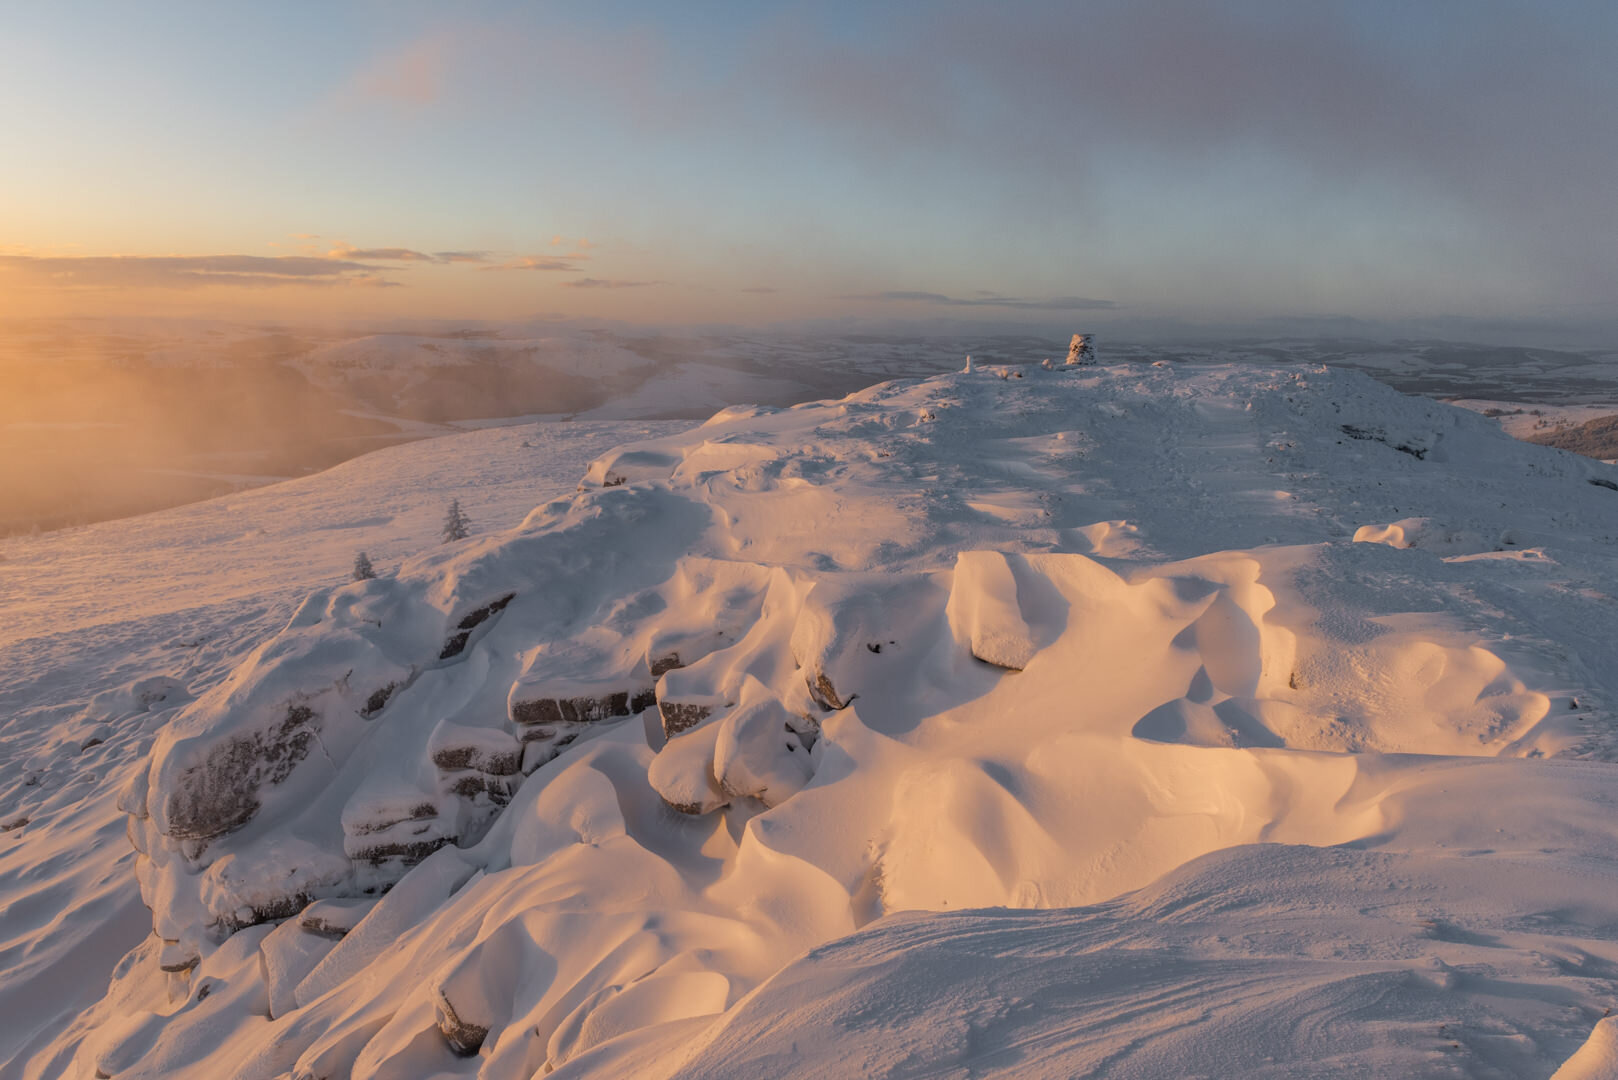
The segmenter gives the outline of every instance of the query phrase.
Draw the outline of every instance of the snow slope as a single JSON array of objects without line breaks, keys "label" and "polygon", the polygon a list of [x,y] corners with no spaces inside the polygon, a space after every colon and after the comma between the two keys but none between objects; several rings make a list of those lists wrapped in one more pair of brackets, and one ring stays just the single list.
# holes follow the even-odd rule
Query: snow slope
[{"label": "snow slope", "polygon": [[577,493],[540,505],[516,528],[408,559],[395,577],[319,590],[229,675],[163,717],[145,768],[120,792],[155,933],[123,962],[106,998],[58,1035],[24,1075],[63,1067],[121,1077],[726,1076],[845,1075],[1542,1075],[1603,1053],[1598,1021],[1618,996],[1614,572],[1618,474],[1600,463],[1510,440],[1487,420],[1339,371],[1141,364],[1079,371],[985,368],[786,409],[730,408],[698,428],[601,453]]},{"label": "snow slope", "polygon": [[446,502],[458,497],[480,532],[520,517],[537,500],[571,489],[589,460],[626,437],[671,431],[686,425],[537,424],[415,443],[374,453],[310,477],[157,513],[36,536],[0,539],[0,826],[0,874],[0,1076],[65,1074],[47,1050],[76,1015],[101,998],[118,959],[151,933],[151,917],[133,884],[134,855],[114,799],[177,709],[225,677],[263,638],[276,633],[311,588],[347,580],[356,549],[365,549],[384,573],[406,556],[436,544]]}]

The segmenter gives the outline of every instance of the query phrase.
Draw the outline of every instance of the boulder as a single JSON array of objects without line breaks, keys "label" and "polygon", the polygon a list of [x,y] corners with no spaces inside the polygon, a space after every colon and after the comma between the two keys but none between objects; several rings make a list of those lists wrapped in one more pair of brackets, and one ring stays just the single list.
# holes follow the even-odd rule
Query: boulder
[{"label": "boulder", "polygon": [[317,714],[306,703],[294,702],[286,706],[280,722],[266,729],[231,734],[208,749],[200,762],[183,770],[165,793],[164,832],[175,839],[208,840],[240,827],[253,817],[261,805],[257,794],[262,786],[282,783],[308,754],[316,735]]},{"label": "boulder", "polygon": [[1038,646],[1019,605],[1016,579],[1006,555],[991,551],[968,551],[958,553],[947,610],[948,621],[956,640],[982,661],[1011,670],[1021,670],[1032,658]]},{"label": "boulder", "polygon": [[305,908],[298,917],[298,924],[304,932],[334,940],[343,938],[369,913],[375,903],[372,898],[336,899],[316,901]]},{"label": "boulder", "polygon": [[928,575],[849,574],[829,575],[817,581],[802,602],[790,638],[790,653],[801,670],[811,700],[823,710],[839,710],[848,706],[864,688],[892,678],[895,669],[916,655],[932,633],[944,598]]},{"label": "boulder", "polygon": [[510,776],[519,772],[522,761],[522,745],[509,732],[498,729],[457,724],[447,720],[440,722],[428,739],[428,753],[436,767],[444,772],[470,770],[493,776]]},{"label": "boulder", "polygon": [[718,723],[711,720],[693,730],[671,739],[652,761],[648,771],[648,782],[670,808],[680,813],[694,816],[706,814],[729,804],[731,797],[720,788],[713,774],[714,750],[719,731]]},{"label": "boulder", "polygon": [[[508,593],[492,601],[468,612],[457,621],[455,628],[447,638],[440,652],[439,659],[444,660],[452,658],[463,652],[469,641],[473,631],[507,606],[514,597],[515,593]],[[387,701],[384,696],[383,705]]]},{"label": "boulder", "polygon": [[712,772],[722,793],[737,797],[753,797],[772,807],[801,790],[814,774],[809,752],[793,727],[793,722],[798,719],[774,698],[768,698],[738,707],[717,723]]}]

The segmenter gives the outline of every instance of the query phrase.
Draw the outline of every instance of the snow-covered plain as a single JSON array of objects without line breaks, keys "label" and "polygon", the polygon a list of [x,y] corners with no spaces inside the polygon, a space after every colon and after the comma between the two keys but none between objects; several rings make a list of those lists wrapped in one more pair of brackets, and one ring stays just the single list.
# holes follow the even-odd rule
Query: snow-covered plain
[{"label": "snow-covered plain", "polygon": [[[102,549],[7,545],[0,574],[55,575],[57,595],[2,646],[13,673],[0,808],[31,819],[3,839],[8,1076],[381,1077],[1168,1076],[1552,1075],[1615,1076],[1611,1009],[1618,999],[1618,468],[1510,439],[1488,420],[1334,369],[1140,363],[1074,370],[987,367],[785,409],[732,408],[690,431],[507,427],[388,451],[390,462],[431,461],[436,481],[370,456],[296,484],[108,526]],[[144,528],[172,583],[147,597],[94,594],[125,528]],[[486,526],[525,486],[533,512],[455,546],[426,547],[449,493]],[[279,523],[242,557],[229,549],[259,519],[221,509],[254,499]],[[402,567],[372,582],[339,584],[355,547]],[[464,478],[481,470],[500,494],[480,503]],[[348,528],[319,538],[317,506]],[[294,607],[291,587],[328,583]]]}]

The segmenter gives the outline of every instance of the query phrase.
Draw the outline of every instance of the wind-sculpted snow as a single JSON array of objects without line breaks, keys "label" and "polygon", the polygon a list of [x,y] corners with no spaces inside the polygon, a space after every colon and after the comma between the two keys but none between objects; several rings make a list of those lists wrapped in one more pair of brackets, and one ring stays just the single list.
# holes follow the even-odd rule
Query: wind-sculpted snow
[{"label": "wind-sculpted snow", "polygon": [[[615,450],[591,465],[576,495],[540,506],[518,527],[410,561],[398,574],[316,594],[232,676],[174,717],[125,800],[170,991],[87,1042],[83,1062],[109,1076],[359,1077],[589,1075],[1076,1074],[1108,1061],[1124,1075],[1180,1074],[1257,1023],[1277,1033],[1225,1055],[1222,1076],[1327,1061],[1321,1072],[1421,1071],[1484,1044],[1443,1024],[1495,1024],[1517,1048],[1488,1058],[1545,1074],[1578,1046],[1618,987],[1611,912],[1572,894],[1572,860],[1612,884],[1612,779],[1617,501],[1603,464],[1510,441],[1484,419],[1338,372],[1145,365],[1077,370],[982,369],[785,409],[730,408],[695,430]],[[1203,910],[1217,949],[1174,928],[1203,923],[1161,914],[1164,875],[1212,853],[1263,842],[1348,846],[1333,853],[1243,854],[1169,906]],[[927,920],[882,921],[890,912],[1078,908],[1062,916],[950,916],[932,944],[907,941]],[[1474,929],[1454,908],[1497,862],[1515,883]],[[1319,915],[1307,943],[1262,941],[1262,906]],[[993,993],[945,976],[986,952],[1019,990]],[[1334,892],[1377,876],[1401,898],[1379,915]],[[1550,946],[1520,921],[1555,913],[1565,969],[1531,960]],[[1057,968],[1141,969],[1061,990]],[[1418,915],[1449,948],[1406,946]],[[1503,950],[1488,978],[1473,973],[1497,933]],[[1545,1004],[1514,1014],[1497,1003],[1516,994]],[[1510,788],[1526,823],[1490,793]]]}]

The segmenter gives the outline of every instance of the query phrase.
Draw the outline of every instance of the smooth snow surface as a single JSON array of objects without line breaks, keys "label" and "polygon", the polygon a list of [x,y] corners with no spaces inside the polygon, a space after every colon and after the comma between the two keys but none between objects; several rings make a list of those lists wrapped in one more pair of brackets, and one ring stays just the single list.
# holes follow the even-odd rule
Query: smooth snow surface
[{"label": "smooth snow surface", "polygon": [[170,692],[133,722],[151,753],[119,795],[154,933],[122,962],[102,1003],[30,1045],[21,1074],[192,1077],[596,1077],[1394,1075],[1600,1076],[1612,1033],[1597,1023],[1618,998],[1618,655],[1618,469],[1507,438],[1488,420],[1333,370],[1137,364],[1060,370],[986,367],[788,409],[730,408],[696,428],[599,453],[576,492],[537,506],[519,526],[411,557],[395,575],[316,590],[226,676],[128,688],[118,706]]}]

